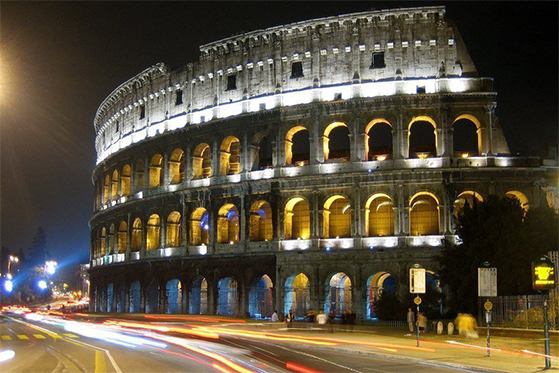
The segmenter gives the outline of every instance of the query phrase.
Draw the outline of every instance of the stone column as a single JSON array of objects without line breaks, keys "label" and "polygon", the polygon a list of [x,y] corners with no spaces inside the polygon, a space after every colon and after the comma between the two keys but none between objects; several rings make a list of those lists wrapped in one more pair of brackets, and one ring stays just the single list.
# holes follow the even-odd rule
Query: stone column
[{"label": "stone column", "polygon": [[145,190],[149,189],[150,185],[151,172],[150,165],[150,160],[147,155],[144,159],[144,184],[143,189]]},{"label": "stone column", "polygon": [[124,313],[130,313],[130,282],[127,280],[125,280],[124,285],[124,290],[125,288],[124,294],[125,292],[124,301]]},{"label": "stone column", "polygon": [[352,283],[352,308],[351,308],[356,315],[356,318],[359,320],[363,319],[363,315],[366,314],[363,300],[362,293],[363,293],[362,288],[362,279],[361,266],[357,264],[355,270],[354,283]]},{"label": "stone column", "polygon": [[310,124],[309,132],[310,152],[310,164],[323,163],[325,159],[323,149],[322,135],[319,132],[319,126],[318,119],[314,118]]},{"label": "stone column", "polygon": [[131,250],[132,232],[133,230],[131,218],[131,214],[129,212],[127,215],[127,230],[126,235],[127,239],[126,248],[125,259],[128,260],[130,256]]},{"label": "stone column", "polygon": [[273,309],[277,310],[280,313],[286,314],[284,303],[284,280],[281,276],[280,265],[276,264],[276,273],[275,277],[274,290]]},{"label": "stone column", "polygon": [[[253,153],[249,153],[249,150],[248,137],[246,133],[243,133],[242,138],[242,142],[240,166],[240,173],[243,173],[244,171],[248,171],[252,170],[252,164],[248,163],[253,161],[252,157],[250,155]],[[255,147],[251,143],[251,149]]]},{"label": "stone column", "polygon": [[244,317],[248,310],[248,294],[250,285],[245,276],[237,276],[238,278],[237,282],[238,286],[238,306],[239,304],[238,313],[236,316],[240,317]]},{"label": "stone column", "polygon": [[495,111],[496,105],[490,104],[485,107],[488,136],[487,140],[488,144],[487,149],[487,154],[491,156],[495,153],[495,146],[493,138],[494,125],[495,117]]},{"label": "stone column", "polygon": [[163,184],[160,186],[165,186],[171,184],[170,175],[169,159],[169,155],[168,151],[164,151],[163,155],[162,166],[161,164],[162,169],[161,171],[163,174]]},{"label": "stone column", "polygon": [[183,193],[180,200],[181,202],[182,211],[181,224],[181,247],[183,247],[188,248],[190,236],[189,238],[189,231],[188,226],[189,228],[190,217],[188,216],[188,212],[187,205],[185,200],[185,196]]},{"label": "stone column", "polygon": [[160,248],[165,248],[167,243],[166,242],[167,221],[167,216],[164,216],[164,215],[160,217],[161,226],[160,233],[161,231],[160,238]]},{"label": "stone column", "polygon": [[316,265],[309,274],[310,287],[309,291],[310,303],[310,307],[316,311],[320,310],[323,307],[324,297],[320,295],[323,291],[323,286],[321,286],[320,282],[319,269]]},{"label": "stone column", "polygon": [[319,220],[319,210],[318,191],[314,189],[311,196],[310,204],[311,203],[310,209],[311,227],[311,239],[317,239],[320,237]]},{"label": "stone column", "polygon": [[212,161],[211,159],[212,175],[213,177],[221,175],[220,170],[220,149],[219,144],[217,139],[213,139],[215,140],[212,143]]}]

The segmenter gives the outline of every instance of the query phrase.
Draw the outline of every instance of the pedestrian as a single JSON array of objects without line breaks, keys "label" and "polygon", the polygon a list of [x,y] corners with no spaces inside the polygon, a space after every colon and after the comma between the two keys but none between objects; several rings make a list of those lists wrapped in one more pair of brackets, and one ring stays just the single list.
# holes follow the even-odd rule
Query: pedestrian
[{"label": "pedestrian", "polygon": [[353,332],[354,326],[356,322],[356,314],[350,309],[347,314],[347,320],[349,327],[349,331],[352,332]]},{"label": "pedestrian", "polygon": [[409,331],[412,332],[414,331],[415,318],[415,314],[411,308],[409,308],[407,315],[407,320],[409,328]]},{"label": "pedestrian", "polygon": [[417,319],[419,331],[422,333],[424,333],[427,327],[427,318],[422,311],[418,315]]},{"label": "pedestrian", "polygon": [[315,312],[313,309],[309,309],[308,314],[307,312],[308,329],[311,330],[313,325],[315,321]]},{"label": "pedestrian", "polygon": [[329,324],[329,331],[330,333],[334,333],[334,329],[335,315],[334,310],[331,309],[328,316],[329,320],[328,322]]},{"label": "pedestrian", "polygon": [[321,331],[322,332],[324,332],[325,328],[325,324],[326,325],[328,321],[328,316],[322,311],[324,310],[320,310],[319,314],[317,315],[316,320],[318,324]]},{"label": "pedestrian", "polygon": [[288,330],[292,325],[293,320],[294,322],[294,317],[295,317],[291,309],[286,316],[285,320],[287,325]]},{"label": "pedestrian", "polygon": [[274,310],[273,314],[271,316],[271,322],[278,322],[278,315],[277,310]]},{"label": "pedestrian", "polygon": [[474,317],[470,314],[459,313],[455,321],[456,328],[458,329],[460,336],[465,337],[469,339],[475,339],[479,337],[477,331],[477,323]]}]

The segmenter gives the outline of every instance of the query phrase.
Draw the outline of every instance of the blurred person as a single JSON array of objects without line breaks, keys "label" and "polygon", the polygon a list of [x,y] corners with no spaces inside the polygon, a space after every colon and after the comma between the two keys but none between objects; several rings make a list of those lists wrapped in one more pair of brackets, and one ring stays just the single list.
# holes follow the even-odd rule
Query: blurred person
[{"label": "blurred person", "polygon": [[328,319],[329,327],[329,331],[330,333],[334,333],[334,329],[335,317],[336,317],[334,311],[332,310],[330,310],[328,317],[329,321]]},{"label": "blurred person", "polygon": [[315,321],[315,312],[312,308],[308,311],[307,315],[308,327],[309,330],[313,328],[312,327]]},{"label": "blurred person", "polygon": [[353,332],[354,326],[356,322],[356,314],[350,309],[347,314],[347,322],[349,326],[349,331],[352,332]]},{"label": "blurred person", "polygon": [[417,319],[418,327],[420,332],[423,333],[425,332],[427,327],[427,323],[428,319],[427,318],[423,312],[420,312],[418,315]]},{"label": "blurred person", "polygon": [[285,319],[287,326],[287,328],[290,328],[292,326],[292,322],[293,322],[295,317],[293,313],[292,309],[291,309],[286,316]]},{"label": "blurred person", "polygon": [[469,339],[474,339],[478,338],[477,327],[477,323],[475,319],[471,314],[467,314],[459,313],[455,321],[455,325],[459,332],[459,335]]},{"label": "blurred person", "polygon": [[414,331],[415,318],[415,314],[411,308],[409,308],[407,315],[407,320],[409,328],[409,331],[412,332]]},{"label": "blurred person", "polygon": [[271,316],[271,322],[278,322],[278,314],[276,310],[274,310],[273,314]]},{"label": "blurred person", "polygon": [[326,325],[328,321],[328,316],[322,311],[324,310],[320,310],[318,315],[316,317],[317,324],[318,324],[321,330],[321,332],[324,332],[325,325]]}]

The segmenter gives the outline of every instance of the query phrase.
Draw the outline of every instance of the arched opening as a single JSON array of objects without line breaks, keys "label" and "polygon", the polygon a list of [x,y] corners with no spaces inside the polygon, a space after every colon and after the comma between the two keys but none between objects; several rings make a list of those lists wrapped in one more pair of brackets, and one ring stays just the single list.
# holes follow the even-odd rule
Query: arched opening
[{"label": "arched opening", "polygon": [[410,234],[415,236],[424,235],[434,235],[439,234],[439,203],[435,196],[430,193],[419,193],[412,198],[410,204]]},{"label": "arched opening", "polygon": [[273,153],[272,138],[269,136],[263,136],[258,143],[257,152],[256,151],[257,158],[256,158],[253,166],[253,170],[261,170],[273,167]]},{"label": "arched opening", "polygon": [[524,210],[526,212],[528,211],[529,207],[529,201],[525,194],[519,191],[514,190],[512,191],[508,191],[505,195],[505,197],[518,200],[519,201],[521,206]]},{"label": "arched opening", "polygon": [[130,194],[131,192],[131,168],[129,164],[123,166],[120,179],[121,189],[121,194],[122,196],[126,196]]},{"label": "arched opening", "polygon": [[166,294],[167,304],[165,312],[168,314],[177,314],[181,313],[182,307],[182,285],[179,279],[172,279],[167,282],[166,287]]},{"label": "arched opening", "polygon": [[100,255],[103,256],[106,254],[107,254],[107,234],[106,229],[104,226],[101,230],[100,243]]},{"label": "arched opening", "polygon": [[419,117],[413,119],[409,126],[409,158],[420,158],[422,159],[437,156],[436,137],[436,124],[430,117]]},{"label": "arched opening", "polygon": [[208,305],[208,289],[207,280],[199,275],[194,281],[190,292],[189,313],[192,314],[207,314],[208,312],[207,303]]},{"label": "arched opening", "polygon": [[115,200],[119,198],[119,193],[118,189],[119,185],[119,175],[118,170],[115,169],[112,174],[111,182],[111,186],[110,199]]},{"label": "arched opening", "polygon": [[193,158],[193,178],[198,179],[211,177],[212,173],[212,164],[211,166],[212,158],[211,149],[209,145],[205,143],[202,143],[197,146],[194,151]]},{"label": "arched opening", "polygon": [[324,132],[323,140],[324,160],[334,160],[350,161],[350,133],[346,124],[341,122],[334,122],[328,126]]},{"label": "arched opening", "polygon": [[140,218],[136,218],[134,221],[132,228],[132,232],[131,249],[132,252],[138,252],[141,250],[142,244],[142,223]]},{"label": "arched opening", "polygon": [[209,242],[209,215],[205,208],[199,207],[191,214],[190,227],[190,245],[207,245]]},{"label": "arched opening", "polygon": [[170,157],[168,162],[169,172],[169,180],[170,184],[179,184],[185,180],[185,173],[184,154],[184,150],[176,148],[173,152]]},{"label": "arched opening", "polygon": [[218,243],[237,243],[239,240],[239,235],[240,231],[239,224],[239,214],[238,210],[234,204],[228,203],[221,207],[218,214],[217,235]]},{"label": "arched opening", "polygon": [[217,314],[222,315],[238,315],[238,285],[236,280],[232,277],[226,277],[228,278],[223,278],[218,281],[218,287],[217,285],[218,295]]},{"label": "arched opening", "polygon": [[106,312],[112,313],[110,312],[115,312],[114,307],[113,301],[114,291],[114,287],[113,283],[109,283],[111,284],[108,284],[106,294]]},{"label": "arched opening", "polygon": [[305,318],[310,307],[310,285],[308,277],[303,273],[298,273],[300,274],[290,276],[285,282],[284,309],[284,314],[287,314],[291,310],[297,319],[303,319]]},{"label": "arched opening", "polygon": [[151,251],[149,250],[154,250],[159,248],[161,243],[160,239],[161,239],[160,235],[161,227],[161,221],[159,215],[153,213],[149,218],[147,224],[146,246],[146,250]]},{"label": "arched opening", "polygon": [[352,304],[351,280],[344,272],[338,272],[330,277],[326,284],[324,311],[327,315],[332,309],[336,315],[343,313],[341,312],[351,310]]},{"label": "arched opening", "polygon": [[117,253],[116,239],[115,225],[113,224],[112,223],[109,229],[109,233],[107,243],[108,241],[107,248],[107,253],[109,254],[113,254]]},{"label": "arched opening", "polygon": [[459,214],[464,208],[467,204],[471,209],[477,203],[484,201],[480,194],[473,191],[465,191],[460,193],[454,202],[454,217],[458,217]]},{"label": "arched opening", "polygon": [[379,299],[382,294],[390,294],[397,295],[396,280],[390,273],[386,272],[378,272],[368,278],[367,283],[367,310],[366,319],[376,318],[374,306],[375,302]]},{"label": "arched opening", "polygon": [[143,160],[139,160],[135,163],[134,168],[134,189],[136,192],[144,189],[145,180],[144,182],[145,168],[144,162]]},{"label": "arched opening", "polygon": [[481,126],[479,120],[473,116],[468,114],[457,117],[453,124],[453,141],[454,157],[463,157],[476,156],[481,153],[481,137],[478,132]]},{"label": "arched opening", "polygon": [[367,236],[371,237],[376,236],[390,236],[394,235],[394,204],[391,198],[385,194],[379,193],[371,196],[366,203],[366,228]]},{"label": "arched opening", "polygon": [[273,285],[269,275],[264,275],[254,281],[249,291],[249,313],[252,318],[261,319],[265,319],[270,318],[273,312],[272,308],[273,306]]},{"label": "arched opening", "polygon": [[141,285],[139,281],[135,281],[130,284],[129,291],[129,307],[130,313],[140,313],[141,311]]},{"label": "arched opening", "polygon": [[106,204],[109,200],[109,196],[110,180],[110,176],[108,175],[106,175],[104,179],[103,192],[103,204]]},{"label": "arched opening", "polygon": [[329,197],[324,204],[323,218],[324,226],[324,238],[330,238],[351,237],[351,207],[348,201],[345,197],[338,195]]},{"label": "arched opening", "polygon": [[286,204],[284,212],[284,235],[285,239],[310,239],[310,211],[308,203],[303,198],[297,197],[289,200]]},{"label": "arched opening", "polygon": [[177,247],[181,246],[181,232],[182,228],[181,219],[181,215],[178,211],[174,211],[169,214],[167,221],[166,228],[166,247]]},{"label": "arched opening", "polygon": [[159,286],[155,280],[152,280],[146,288],[145,293],[145,313],[159,313]]},{"label": "arched opening", "polygon": [[308,164],[310,160],[310,149],[309,132],[304,126],[296,126],[287,131],[285,142],[285,150],[286,164],[300,166]]},{"label": "arched opening", "polygon": [[116,287],[116,312],[119,313],[124,313],[125,311],[125,302],[126,298],[125,289],[124,283],[120,282]]},{"label": "arched opening", "polygon": [[393,153],[392,128],[388,121],[379,118],[372,121],[367,125],[365,138],[366,156],[368,161],[374,160],[377,161],[381,161],[392,158]]},{"label": "arched opening", "polygon": [[268,202],[264,201],[257,201],[253,203],[250,211],[249,234],[250,241],[268,241],[273,239],[273,234],[272,211]]},{"label": "arched opening", "polygon": [[118,253],[125,253],[127,248],[127,233],[128,227],[126,222],[125,221],[121,221],[119,225],[119,227],[117,235],[117,247]]},{"label": "arched opening", "polygon": [[240,161],[241,157],[240,143],[239,139],[233,136],[229,136],[224,139],[221,145],[220,168],[220,173],[222,176],[240,173],[241,169],[241,165]]},{"label": "arched opening", "polygon": [[149,176],[150,188],[155,188],[159,187],[163,185],[163,174],[162,169],[163,157],[161,154],[157,154],[152,157],[150,164]]}]

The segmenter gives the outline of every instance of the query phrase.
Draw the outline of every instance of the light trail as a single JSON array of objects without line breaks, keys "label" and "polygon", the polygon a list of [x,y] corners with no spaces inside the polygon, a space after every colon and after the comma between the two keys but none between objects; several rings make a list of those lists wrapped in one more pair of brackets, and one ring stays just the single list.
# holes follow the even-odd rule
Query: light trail
[{"label": "light trail", "polygon": [[287,362],[286,364],[286,368],[293,371],[301,373],[317,373],[319,372],[308,368],[291,362]]},{"label": "light trail", "polygon": [[548,358],[555,360],[559,360],[559,356],[556,356],[548,355],[540,353],[534,352],[527,350],[522,350],[523,353],[536,356]]},{"label": "light trail", "polygon": [[122,327],[132,328],[145,329],[153,331],[157,331],[165,333],[171,332],[188,335],[192,335],[205,338],[214,339],[219,339],[219,334],[214,332],[199,330],[188,329],[183,327],[167,326],[160,326],[151,324],[133,323],[129,322],[113,321],[109,321],[104,323],[107,325],[111,325],[113,323],[118,326],[124,326]]}]

